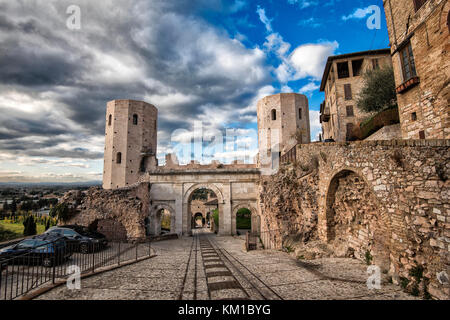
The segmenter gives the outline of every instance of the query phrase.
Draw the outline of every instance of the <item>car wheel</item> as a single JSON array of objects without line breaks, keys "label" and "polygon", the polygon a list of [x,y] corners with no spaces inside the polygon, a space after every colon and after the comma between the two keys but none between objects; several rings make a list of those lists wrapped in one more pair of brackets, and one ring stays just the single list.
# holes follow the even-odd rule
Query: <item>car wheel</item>
[{"label": "car wheel", "polygon": [[53,263],[52,259],[47,257],[48,258],[44,258],[42,262],[43,266],[46,267],[50,267],[54,264]]},{"label": "car wheel", "polygon": [[85,243],[84,243],[80,245],[80,252],[85,254],[89,252],[89,249],[87,244]]}]

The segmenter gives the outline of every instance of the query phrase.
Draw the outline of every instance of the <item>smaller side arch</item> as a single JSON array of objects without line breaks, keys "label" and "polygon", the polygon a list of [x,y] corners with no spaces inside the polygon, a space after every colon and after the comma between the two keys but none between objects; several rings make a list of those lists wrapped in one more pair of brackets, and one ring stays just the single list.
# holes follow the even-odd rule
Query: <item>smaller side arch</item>
[{"label": "smaller side arch", "polygon": [[260,234],[260,223],[261,219],[256,208],[256,205],[249,202],[244,202],[246,203],[241,203],[234,206],[232,210],[232,234],[237,234],[236,225],[237,216],[237,212],[242,209],[246,209],[250,210],[251,214],[251,232],[254,234]]},{"label": "smaller side arch", "polygon": [[170,214],[171,220],[170,229],[171,227],[170,233],[176,233],[176,215],[175,211],[171,205],[167,204],[161,204],[161,203],[153,206],[151,209],[147,227],[147,235],[161,235],[161,210],[167,210]]}]

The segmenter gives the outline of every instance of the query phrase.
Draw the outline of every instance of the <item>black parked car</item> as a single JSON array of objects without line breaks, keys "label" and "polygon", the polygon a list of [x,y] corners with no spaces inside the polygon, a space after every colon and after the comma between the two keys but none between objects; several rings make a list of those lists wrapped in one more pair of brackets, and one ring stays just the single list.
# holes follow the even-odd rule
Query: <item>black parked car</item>
[{"label": "black parked car", "polygon": [[42,265],[46,267],[50,267],[66,261],[71,255],[70,249],[68,251],[67,245],[63,237],[54,235],[41,235],[28,239],[26,239],[14,245],[0,249],[0,269],[3,271],[8,265],[13,264],[38,265]]},{"label": "black parked car", "polygon": [[58,227],[53,227],[46,231],[46,234],[51,234],[60,236],[64,237],[71,251],[84,253],[95,252],[101,250],[108,246],[108,242],[105,236],[98,232],[92,231],[85,227],[79,226],[56,226]]}]

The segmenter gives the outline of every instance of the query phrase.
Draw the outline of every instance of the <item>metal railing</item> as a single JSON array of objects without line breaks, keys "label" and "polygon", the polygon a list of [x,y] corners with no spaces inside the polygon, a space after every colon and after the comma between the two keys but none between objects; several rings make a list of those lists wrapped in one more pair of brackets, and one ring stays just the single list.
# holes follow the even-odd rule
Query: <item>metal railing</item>
[{"label": "metal railing", "polygon": [[296,237],[300,238],[302,233],[302,228],[301,224],[290,224],[285,227],[271,230],[263,231],[258,235],[252,235],[257,239],[252,241],[259,241],[260,247],[265,250],[279,250],[283,249],[285,240],[290,237]]},{"label": "metal railing", "polygon": [[290,163],[294,163],[296,162],[297,150],[297,145],[290,150],[288,152],[281,156],[281,163],[283,164]]},{"label": "metal railing", "polygon": [[45,285],[68,279],[73,273],[76,268],[82,275],[115,267],[152,256],[151,241],[139,239],[127,239],[125,240],[110,240],[106,243],[97,243],[84,246],[59,240],[47,242],[34,247],[29,248],[20,254],[11,253],[15,256],[4,258],[0,257],[0,300],[13,300]]}]

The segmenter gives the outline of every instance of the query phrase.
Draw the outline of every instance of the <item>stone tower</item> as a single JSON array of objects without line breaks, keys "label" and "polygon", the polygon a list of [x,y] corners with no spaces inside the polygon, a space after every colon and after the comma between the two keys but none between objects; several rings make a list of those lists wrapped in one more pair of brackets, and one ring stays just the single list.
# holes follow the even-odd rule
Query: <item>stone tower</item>
[{"label": "stone tower", "polygon": [[[259,150],[259,160],[266,158],[273,159],[275,154],[283,154],[291,149],[298,143],[307,144],[311,142],[310,131],[309,110],[309,106],[307,97],[303,95],[294,93],[282,93],[266,97],[259,101],[257,107],[258,128]],[[297,140],[296,135],[301,136],[301,141]]]},{"label": "stone tower", "polygon": [[113,189],[122,188],[138,182],[139,175],[146,171],[151,165],[156,165],[157,139],[157,115],[158,111],[155,106],[149,104],[141,101],[127,100],[114,100],[107,103],[106,119],[104,161],[103,184],[103,189]]}]

